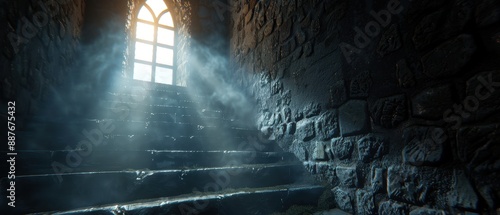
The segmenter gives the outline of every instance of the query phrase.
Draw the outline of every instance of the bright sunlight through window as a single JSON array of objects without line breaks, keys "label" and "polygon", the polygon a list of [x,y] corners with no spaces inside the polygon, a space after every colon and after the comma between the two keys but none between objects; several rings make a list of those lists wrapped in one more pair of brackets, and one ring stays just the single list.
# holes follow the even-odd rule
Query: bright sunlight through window
[{"label": "bright sunlight through window", "polygon": [[174,84],[174,59],[175,31],[172,16],[163,0],[147,0],[145,4],[139,9],[135,35],[135,59],[133,73],[133,79],[172,85]]}]

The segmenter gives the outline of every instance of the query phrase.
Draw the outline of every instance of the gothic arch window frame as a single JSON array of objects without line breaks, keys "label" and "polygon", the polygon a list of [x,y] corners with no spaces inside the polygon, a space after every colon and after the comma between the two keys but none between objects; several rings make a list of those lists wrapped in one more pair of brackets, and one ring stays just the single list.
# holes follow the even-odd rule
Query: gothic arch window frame
[{"label": "gothic arch window frame", "polygon": [[[133,31],[130,46],[134,48],[132,50],[133,56],[131,62],[130,70],[132,79],[140,80],[155,83],[167,84],[172,85],[176,85],[177,75],[177,63],[176,61],[177,57],[178,31],[177,27],[179,26],[174,16],[173,9],[173,4],[165,0],[156,0],[163,2],[166,8],[156,13],[155,9],[148,5],[148,1],[156,1],[154,0],[141,0],[139,3],[137,8],[134,13],[134,17],[132,21]],[[141,59],[138,59],[137,52],[137,44],[139,43],[152,46],[152,53],[150,61]],[[150,80],[137,79],[133,76],[136,74],[136,63],[149,66],[150,68]],[[152,26],[153,30],[152,40],[142,39],[144,38],[138,38],[138,27],[140,23],[150,27]],[[157,68],[161,68],[172,71],[171,82],[169,83],[158,82],[157,77]],[[163,62],[159,63],[158,52],[159,48],[172,51],[171,59],[171,64]],[[169,45],[165,41],[159,42],[158,33],[161,28],[168,31],[172,31],[173,39]],[[143,8],[147,10],[153,21],[151,21],[139,18],[140,13]],[[171,26],[163,24],[159,22],[167,15],[171,16],[166,18],[171,22]],[[169,62],[169,59],[165,60]]]}]

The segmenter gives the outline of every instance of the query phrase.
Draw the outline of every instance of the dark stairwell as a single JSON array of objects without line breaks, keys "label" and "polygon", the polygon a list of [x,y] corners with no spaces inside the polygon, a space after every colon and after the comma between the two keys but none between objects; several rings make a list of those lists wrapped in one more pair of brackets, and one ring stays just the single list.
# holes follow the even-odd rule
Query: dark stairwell
[{"label": "dark stairwell", "polygon": [[[33,145],[43,145],[43,149],[34,150],[19,144],[16,165],[16,195],[19,199],[15,210],[2,206],[5,210],[20,213],[46,212],[62,214],[110,214],[114,213],[133,214],[267,214],[283,211],[292,205],[316,205],[324,189],[308,177],[302,163],[291,153],[278,150],[274,143],[260,139],[254,127],[237,127],[238,121],[225,114],[223,110],[208,106],[208,100],[201,96],[189,95],[186,88],[154,84],[144,85],[137,81],[122,80],[120,90],[113,92],[95,92],[93,104],[97,104],[85,116],[68,118],[63,120],[33,119],[27,127],[19,132],[18,142]],[[2,186],[8,186],[7,180],[2,180]],[[58,133],[57,137],[42,134]]]},{"label": "dark stairwell", "polygon": [[[252,122],[251,103],[227,94],[227,86],[217,80],[215,70],[228,61],[216,49],[224,49],[224,43],[207,45],[207,35],[186,24],[178,26],[178,47],[189,59],[177,60],[179,71],[196,70],[187,77],[178,76],[178,84],[187,86],[176,86],[132,80],[124,63],[132,58],[126,48],[132,35],[126,32],[134,26],[127,26],[128,15],[140,1],[94,1],[57,2],[49,7],[60,7],[54,13],[54,20],[48,23],[26,44],[21,43],[19,52],[13,51],[14,64],[34,73],[36,69],[15,60],[26,60],[42,66],[35,80],[40,88],[11,92],[18,106],[15,153],[15,208],[8,205],[9,198],[0,199],[2,214],[50,213],[65,214],[269,214],[285,211],[293,205],[316,207],[325,188],[311,178],[301,162],[292,153],[283,151],[274,141],[263,135]],[[37,2],[30,1],[4,3],[16,13],[10,16],[30,17],[30,12],[23,9],[29,7],[46,12]],[[183,35],[184,31],[191,31],[204,37],[190,40],[191,35]],[[11,180],[6,177],[1,180],[1,187],[9,188]],[[8,79],[15,85],[23,82],[14,76]],[[9,160],[8,151],[2,151],[1,160]],[[8,196],[11,192],[1,188],[1,196]],[[235,105],[245,105],[247,110],[237,110]],[[8,163],[2,161],[2,169],[9,170]],[[47,95],[35,95],[39,90]]]}]

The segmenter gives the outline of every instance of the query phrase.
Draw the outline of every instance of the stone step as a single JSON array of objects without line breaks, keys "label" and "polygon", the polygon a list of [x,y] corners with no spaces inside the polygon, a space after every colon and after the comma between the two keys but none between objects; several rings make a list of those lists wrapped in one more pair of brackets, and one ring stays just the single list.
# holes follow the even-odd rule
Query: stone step
[{"label": "stone step", "polygon": [[37,131],[16,131],[16,150],[60,150],[77,149],[81,141],[89,141],[95,149],[104,150],[114,150],[118,149],[135,150],[198,150],[202,151],[213,150],[247,150],[251,148],[250,150],[267,151],[274,151],[280,149],[274,141],[264,142],[258,140],[255,135],[242,135],[238,136],[225,131],[208,135],[197,134],[188,136],[178,134],[166,135],[159,131],[154,131],[142,132],[105,134],[96,128],[89,128],[80,130],[76,130],[72,132],[48,133],[41,130]]},{"label": "stone step", "polygon": [[50,212],[50,214],[68,215],[105,214],[136,214],[232,214],[245,215],[268,214],[279,212],[283,212],[290,207],[294,205],[309,206],[317,206],[318,200],[325,190],[325,187],[314,185],[287,185],[282,186],[247,189],[239,191],[235,190],[220,192],[198,193],[173,197],[144,200],[133,202],[91,207],[59,212]]},{"label": "stone step", "polygon": [[[263,164],[299,162],[292,153],[278,152],[236,151],[183,151],[161,150],[149,150],[137,151],[118,149],[114,150],[92,150],[88,151],[78,150],[50,151],[17,151],[16,160],[16,175],[54,174],[53,165],[60,164],[68,166],[72,166],[72,172],[120,171],[130,169],[144,169],[155,170],[178,169],[220,167],[229,167],[244,164]],[[0,159],[5,161],[12,157],[5,154],[8,152],[2,152]],[[0,162],[0,168],[8,170],[8,162]]]},{"label": "stone step", "polygon": [[102,91],[124,92],[131,91],[136,92],[140,92],[137,89],[145,90],[149,92],[150,91],[158,91],[167,93],[171,92],[174,93],[185,94],[189,93],[189,89],[185,87],[181,86],[171,85],[160,84],[135,80],[128,78],[116,78],[111,84],[107,83],[103,85],[99,85],[95,86],[95,89]]},{"label": "stone step", "polygon": [[114,88],[110,88],[106,86],[96,88],[91,92],[86,93],[96,98],[115,98],[121,101],[127,100],[128,101],[137,101],[144,102],[149,100],[153,102],[163,101],[167,102],[180,101],[180,102],[185,101],[205,104],[210,99],[210,95],[206,95],[191,91],[189,88],[176,86],[161,85],[137,83],[124,83],[119,86]]},{"label": "stone step", "polygon": [[187,107],[200,107],[208,105],[206,98],[184,94],[174,93],[169,93],[162,95],[152,95],[142,92],[107,92],[103,93],[94,94],[96,98],[102,99],[110,101],[134,102],[138,102],[151,104],[162,105],[180,106]]},{"label": "stone step", "polygon": [[205,106],[185,106],[179,105],[161,104],[157,104],[145,102],[133,102],[115,101],[103,100],[96,103],[93,114],[99,114],[103,115],[105,114],[109,116],[123,117],[124,111],[120,111],[122,110],[129,111],[134,110],[143,112],[156,114],[157,113],[169,113],[173,115],[194,115],[206,117],[216,117],[223,118],[224,114],[222,110],[218,109],[211,109]]},{"label": "stone step", "polygon": [[[141,170],[71,173],[38,175],[16,176],[15,183],[16,209],[18,213],[25,213],[56,210],[66,210],[97,205],[109,204],[155,198],[174,196],[191,193],[195,190],[208,190],[237,189],[276,186],[294,183],[305,170],[302,164],[287,164],[243,165],[235,167],[223,167],[176,170]],[[8,198],[0,198],[0,210],[5,211],[9,208],[7,204]],[[2,187],[8,187],[10,180],[3,178],[0,183]],[[8,196],[7,189],[0,189],[0,196]]]},{"label": "stone step", "polygon": [[233,127],[229,124],[224,124],[217,126],[209,126],[197,124],[165,121],[144,121],[124,120],[102,119],[85,119],[83,120],[70,120],[54,122],[33,122],[27,127],[26,131],[36,131],[48,134],[57,134],[66,133],[75,134],[80,133],[84,130],[99,129],[106,134],[124,134],[145,133],[160,133],[164,135],[179,136],[211,135],[215,133],[227,133],[236,136],[241,136],[254,135],[258,134],[258,130],[256,129]]},{"label": "stone step", "polygon": [[188,123],[209,126],[232,125],[230,124],[238,125],[245,124],[238,120],[233,119],[229,117],[223,116],[216,114],[216,116],[210,116],[214,114],[209,114],[205,117],[203,113],[186,112],[182,110],[187,108],[179,108],[179,112],[157,112],[153,113],[149,111],[145,110],[128,110],[124,108],[102,108],[88,113],[83,117],[90,119],[119,119],[135,121],[162,121],[180,123]]}]

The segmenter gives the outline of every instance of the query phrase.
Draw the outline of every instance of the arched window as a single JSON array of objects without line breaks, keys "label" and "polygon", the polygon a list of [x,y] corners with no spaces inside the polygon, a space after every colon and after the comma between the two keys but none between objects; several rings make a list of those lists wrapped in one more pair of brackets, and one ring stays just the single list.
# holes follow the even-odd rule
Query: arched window
[{"label": "arched window", "polygon": [[137,16],[135,38],[135,57],[133,65],[133,79],[171,85],[175,84],[174,50],[175,42],[175,31],[173,19],[168,7],[163,0],[148,0],[140,9]]}]

